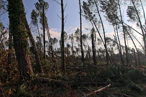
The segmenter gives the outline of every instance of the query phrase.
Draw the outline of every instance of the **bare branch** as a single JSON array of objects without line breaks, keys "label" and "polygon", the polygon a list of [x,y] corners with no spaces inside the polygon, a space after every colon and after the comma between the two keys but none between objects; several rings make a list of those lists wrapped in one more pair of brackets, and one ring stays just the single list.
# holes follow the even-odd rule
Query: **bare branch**
[{"label": "bare branch", "polygon": [[57,15],[61,20],[61,18],[57,13]]},{"label": "bare branch", "polygon": [[61,5],[61,3],[55,0],[54,0],[57,4]]},{"label": "bare branch", "polygon": [[66,9],[67,5],[67,3],[64,7],[64,11]]},{"label": "bare branch", "polygon": [[111,84],[108,85],[97,90],[83,96],[84,97],[88,97],[92,95],[102,91],[111,86]]},{"label": "bare branch", "polygon": [[6,10],[5,12],[1,13],[0,16],[1,16],[7,12]]}]

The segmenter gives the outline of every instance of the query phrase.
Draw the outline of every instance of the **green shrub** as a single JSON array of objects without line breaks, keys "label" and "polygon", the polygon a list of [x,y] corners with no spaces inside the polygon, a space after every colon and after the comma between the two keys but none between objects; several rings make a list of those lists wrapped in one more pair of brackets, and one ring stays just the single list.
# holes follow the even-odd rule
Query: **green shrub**
[{"label": "green shrub", "polygon": [[109,78],[114,77],[114,73],[109,69],[103,69],[103,71],[102,69],[98,75],[99,78]]},{"label": "green shrub", "polygon": [[146,78],[146,76],[142,71],[135,69],[134,69],[130,71],[129,72],[127,75],[133,82],[140,82]]}]

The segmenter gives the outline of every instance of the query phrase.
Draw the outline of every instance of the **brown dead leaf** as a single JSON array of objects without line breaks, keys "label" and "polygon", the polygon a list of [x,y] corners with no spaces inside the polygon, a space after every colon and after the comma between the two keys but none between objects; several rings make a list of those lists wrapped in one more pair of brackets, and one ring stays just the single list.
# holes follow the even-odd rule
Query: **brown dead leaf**
[{"label": "brown dead leaf", "polygon": [[33,91],[37,91],[36,90],[38,87],[36,84],[33,89]]},{"label": "brown dead leaf", "polygon": [[8,96],[10,96],[12,93],[11,87],[8,92]]}]

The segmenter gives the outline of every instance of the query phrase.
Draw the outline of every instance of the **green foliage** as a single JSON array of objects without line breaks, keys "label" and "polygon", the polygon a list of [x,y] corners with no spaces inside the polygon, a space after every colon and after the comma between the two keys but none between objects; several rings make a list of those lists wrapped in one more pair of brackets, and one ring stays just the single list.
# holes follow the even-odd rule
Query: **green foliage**
[{"label": "green foliage", "polygon": [[127,75],[133,82],[137,82],[146,80],[146,76],[142,71],[135,69],[133,69],[129,71]]},{"label": "green foliage", "polygon": [[8,5],[9,19],[11,20],[10,23],[10,29],[11,29],[10,33],[12,33],[14,40],[13,38],[14,42],[14,45],[15,49],[19,48],[19,46],[17,42],[19,41],[20,43],[20,40],[22,45],[23,43],[24,48],[27,48],[28,46],[28,42],[27,37],[28,37],[25,27],[25,17],[24,8],[23,4],[21,0],[8,0]]},{"label": "green foliage", "polygon": [[38,23],[38,19],[36,18],[40,15],[33,9],[31,13],[31,21],[34,26],[35,26],[39,25],[36,23]]},{"label": "green foliage", "polygon": [[[42,25],[43,27],[43,6],[45,11],[49,8],[49,6],[48,2],[43,1],[45,0],[40,0],[36,3],[35,4],[36,11],[33,9],[31,13],[31,16],[32,22],[35,26],[39,25],[37,24],[38,22],[37,17],[40,16],[40,21],[39,21]],[[45,28],[48,28],[47,18],[45,14],[44,16]]]},{"label": "green foliage", "polygon": [[109,69],[103,69],[103,71],[102,69],[98,75],[98,77],[103,78],[111,78],[115,76],[113,72]]},{"label": "green foliage", "polygon": [[133,83],[129,85],[129,89],[130,87],[131,91],[134,91],[138,93],[142,93],[143,90],[141,86],[137,84]]}]

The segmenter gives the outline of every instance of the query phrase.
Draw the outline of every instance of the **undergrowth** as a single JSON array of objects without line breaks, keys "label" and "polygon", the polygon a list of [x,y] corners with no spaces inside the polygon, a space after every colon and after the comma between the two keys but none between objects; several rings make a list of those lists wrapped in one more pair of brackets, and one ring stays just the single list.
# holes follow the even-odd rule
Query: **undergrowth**
[{"label": "undergrowth", "polygon": [[[109,84],[112,86],[99,93],[93,95],[90,97],[129,97],[145,97],[146,93],[146,77],[145,70],[135,67],[114,66],[109,67],[105,66],[99,66],[87,65],[84,67],[79,66],[79,67],[75,66],[72,68],[68,68],[67,71],[66,75],[63,75],[59,69],[60,67],[52,63],[53,64],[45,64],[43,65],[45,73],[43,74],[36,74],[28,81],[24,81],[26,80],[20,81],[19,78],[19,72],[15,72],[17,71],[16,69],[13,77],[15,77],[4,82],[0,81],[0,97],[80,97],[85,95]],[[37,80],[38,77],[44,78],[48,78],[51,80],[49,81],[43,81]],[[4,75],[4,73],[0,73],[0,77]],[[58,83],[54,81],[56,81],[57,79]]]}]

